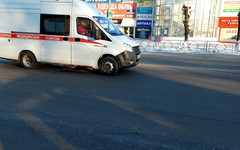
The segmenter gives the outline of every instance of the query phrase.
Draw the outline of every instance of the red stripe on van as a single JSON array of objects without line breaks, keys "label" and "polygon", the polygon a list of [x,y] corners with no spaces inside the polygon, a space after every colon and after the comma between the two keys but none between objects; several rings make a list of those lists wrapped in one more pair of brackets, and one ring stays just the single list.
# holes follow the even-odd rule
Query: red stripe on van
[{"label": "red stripe on van", "polygon": [[[0,37],[5,38],[12,38],[21,39],[38,40],[55,41],[64,41],[63,38],[65,37],[59,36],[46,36],[42,35],[30,34],[26,34],[10,33],[0,33]],[[102,43],[97,42],[81,38],[81,41],[80,42],[93,44],[97,44],[102,45]],[[75,42],[74,37],[68,37],[68,42]]]},{"label": "red stripe on van", "polygon": [[74,42],[75,40],[75,38],[71,37],[69,37],[69,42]]},{"label": "red stripe on van", "polygon": [[102,45],[102,43],[100,43],[92,41],[85,39],[81,39],[81,42],[85,43],[96,44]]},{"label": "red stripe on van", "polygon": [[7,38],[11,38],[11,33],[0,33],[0,37]]}]

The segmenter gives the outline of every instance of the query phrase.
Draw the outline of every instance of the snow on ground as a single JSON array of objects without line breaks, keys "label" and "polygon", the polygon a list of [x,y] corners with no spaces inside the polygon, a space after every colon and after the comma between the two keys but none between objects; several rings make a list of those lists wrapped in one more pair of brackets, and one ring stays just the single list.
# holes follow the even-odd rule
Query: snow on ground
[{"label": "snow on ground", "polygon": [[240,55],[240,49],[236,50],[236,43],[220,43],[217,38],[190,38],[188,42],[189,43],[184,43],[184,38],[182,37],[163,37],[159,42],[159,38],[151,39],[153,40],[143,39],[136,39],[136,40],[140,45],[140,47],[141,51],[146,52],[157,52],[178,53],[184,53],[213,54],[219,54],[236,55]]}]

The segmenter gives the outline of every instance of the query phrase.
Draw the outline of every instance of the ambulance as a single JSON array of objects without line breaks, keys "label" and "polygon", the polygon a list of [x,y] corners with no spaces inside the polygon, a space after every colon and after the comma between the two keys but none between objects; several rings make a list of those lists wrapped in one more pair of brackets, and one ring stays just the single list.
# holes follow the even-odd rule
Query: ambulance
[{"label": "ambulance", "polygon": [[99,70],[104,75],[116,75],[120,69],[136,66],[139,62],[141,55],[138,43],[134,40],[125,35],[100,11],[92,5],[80,0],[0,0],[0,58],[16,61],[20,62],[23,67],[27,69],[35,69],[40,63],[52,63],[61,65],[78,66],[88,67]]}]

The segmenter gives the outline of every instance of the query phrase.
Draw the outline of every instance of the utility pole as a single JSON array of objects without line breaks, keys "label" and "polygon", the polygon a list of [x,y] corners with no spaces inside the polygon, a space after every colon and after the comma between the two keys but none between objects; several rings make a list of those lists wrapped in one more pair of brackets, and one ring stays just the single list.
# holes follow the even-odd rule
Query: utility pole
[{"label": "utility pole", "polygon": [[238,31],[236,41],[236,52],[240,51],[239,50],[239,44],[240,40],[239,42],[240,38],[240,11],[238,14]]},{"label": "utility pole", "polygon": [[151,36],[153,36],[153,30],[155,21],[154,20],[155,14],[154,16],[155,10],[155,0],[153,0],[152,5],[152,15],[151,20],[152,18],[151,29]]},{"label": "utility pole", "polygon": [[111,0],[108,0],[108,5],[107,18],[112,17],[109,15],[113,15],[111,13]]},{"label": "utility pole", "polygon": [[240,37],[240,11],[238,14],[238,28],[237,39],[235,40],[239,41]]},{"label": "utility pole", "polygon": [[238,31],[236,41],[236,46],[235,49],[237,53],[239,49],[239,44],[240,40],[239,42],[240,36],[240,11],[238,14]]},{"label": "utility pole", "polygon": [[190,12],[191,7],[184,5],[183,4],[182,10],[185,17],[185,20],[183,22],[185,30],[185,41],[186,43],[189,39],[189,31],[190,33],[189,25],[189,21],[190,15],[189,10]]},{"label": "utility pole", "polygon": [[111,0],[108,0],[108,11],[112,10],[111,9],[110,6],[111,8]]}]

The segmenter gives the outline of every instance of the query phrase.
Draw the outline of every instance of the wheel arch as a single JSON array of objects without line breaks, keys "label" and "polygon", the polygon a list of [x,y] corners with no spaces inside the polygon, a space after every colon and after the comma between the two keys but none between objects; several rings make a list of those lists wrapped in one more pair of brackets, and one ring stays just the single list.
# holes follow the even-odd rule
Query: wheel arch
[{"label": "wheel arch", "polygon": [[102,59],[109,56],[113,58],[117,61],[118,65],[119,68],[123,68],[122,67],[120,60],[116,57],[110,54],[105,54],[100,57],[99,58],[97,64],[98,70],[99,68],[99,66]]},{"label": "wheel arch", "polygon": [[20,61],[21,57],[22,54],[26,52],[28,52],[32,53],[36,60],[38,61],[36,55],[30,50],[23,50],[19,53],[18,57],[18,61]]}]

